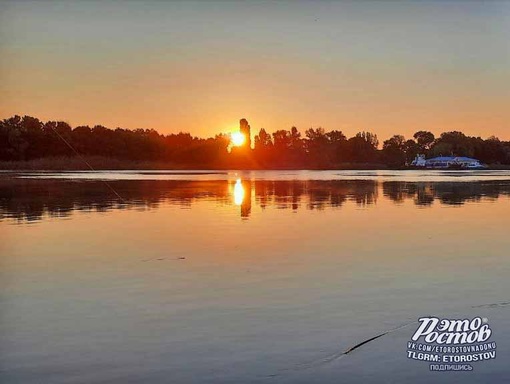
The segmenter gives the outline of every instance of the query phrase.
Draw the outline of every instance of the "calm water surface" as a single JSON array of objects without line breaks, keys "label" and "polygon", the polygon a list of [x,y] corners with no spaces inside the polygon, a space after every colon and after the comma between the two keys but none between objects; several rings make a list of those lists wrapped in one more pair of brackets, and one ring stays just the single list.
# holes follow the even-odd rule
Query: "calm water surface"
[{"label": "calm water surface", "polygon": [[[459,172],[415,171],[150,172],[0,172],[0,383],[256,383],[503,382],[510,377],[510,230],[510,171]],[[358,343],[427,315],[454,318],[480,316],[488,318],[498,347],[496,360],[473,364],[474,372],[429,373],[427,363],[408,360],[405,348],[417,324],[399,329],[364,345],[348,355],[340,354]]]}]

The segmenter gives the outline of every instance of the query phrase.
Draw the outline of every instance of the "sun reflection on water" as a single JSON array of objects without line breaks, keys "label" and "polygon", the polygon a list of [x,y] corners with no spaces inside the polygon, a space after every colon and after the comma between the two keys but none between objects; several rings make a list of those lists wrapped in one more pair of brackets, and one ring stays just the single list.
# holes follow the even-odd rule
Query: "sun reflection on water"
[{"label": "sun reflection on water", "polygon": [[234,194],[234,204],[237,205],[242,205],[244,199],[245,193],[244,188],[242,184],[241,179],[237,179],[235,184],[234,187],[234,191],[233,196]]}]

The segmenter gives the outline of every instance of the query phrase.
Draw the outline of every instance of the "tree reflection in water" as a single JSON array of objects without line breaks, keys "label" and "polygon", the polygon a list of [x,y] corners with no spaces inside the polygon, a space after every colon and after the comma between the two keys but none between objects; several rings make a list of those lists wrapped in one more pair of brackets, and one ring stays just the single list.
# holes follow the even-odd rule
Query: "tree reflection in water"
[{"label": "tree reflection in water", "polygon": [[247,219],[252,213],[252,204],[262,208],[323,210],[339,208],[348,200],[362,207],[369,207],[376,203],[380,195],[397,204],[410,200],[419,206],[427,207],[437,201],[441,204],[450,205],[461,205],[466,202],[484,199],[497,199],[503,196],[510,196],[510,181],[450,182],[418,182],[354,180],[305,181],[301,180],[248,180],[224,181],[138,180],[117,180],[109,182],[125,201],[120,202],[104,183],[96,180],[84,181],[70,180],[5,178],[0,181],[0,220],[12,220],[20,222],[40,221],[44,216],[53,217],[66,217],[74,211],[106,211],[116,209],[155,209],[161,204],[167,204],[188,207],[201,200],[210,200],[222,205],[240,205],[240,217]]}]

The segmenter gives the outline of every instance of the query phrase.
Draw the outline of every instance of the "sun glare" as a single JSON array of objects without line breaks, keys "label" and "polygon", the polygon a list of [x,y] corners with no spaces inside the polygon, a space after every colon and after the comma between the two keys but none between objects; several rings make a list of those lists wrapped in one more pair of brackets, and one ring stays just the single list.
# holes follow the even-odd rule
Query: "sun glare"
[{"label": "sun glare", "polygon": [[245,142],[245,137],[243,133],[239,132],[234,132],[232,133],[231,134],[231,142],[233,146],[242,146]]}]

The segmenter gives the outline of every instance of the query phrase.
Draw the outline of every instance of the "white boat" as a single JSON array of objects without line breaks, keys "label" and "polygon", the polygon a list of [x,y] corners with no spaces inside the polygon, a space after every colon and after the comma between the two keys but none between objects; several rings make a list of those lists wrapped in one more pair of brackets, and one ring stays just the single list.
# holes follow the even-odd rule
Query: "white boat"
[{"label": "white boat", "polygon": [[411,166],[415,167],[431,169],[484,169],[488,167],[483,164],[478,160],[473,158],[457,156],[441,156],[429,159],[425,159],[425,155],[418,155],[411,164]]}]

